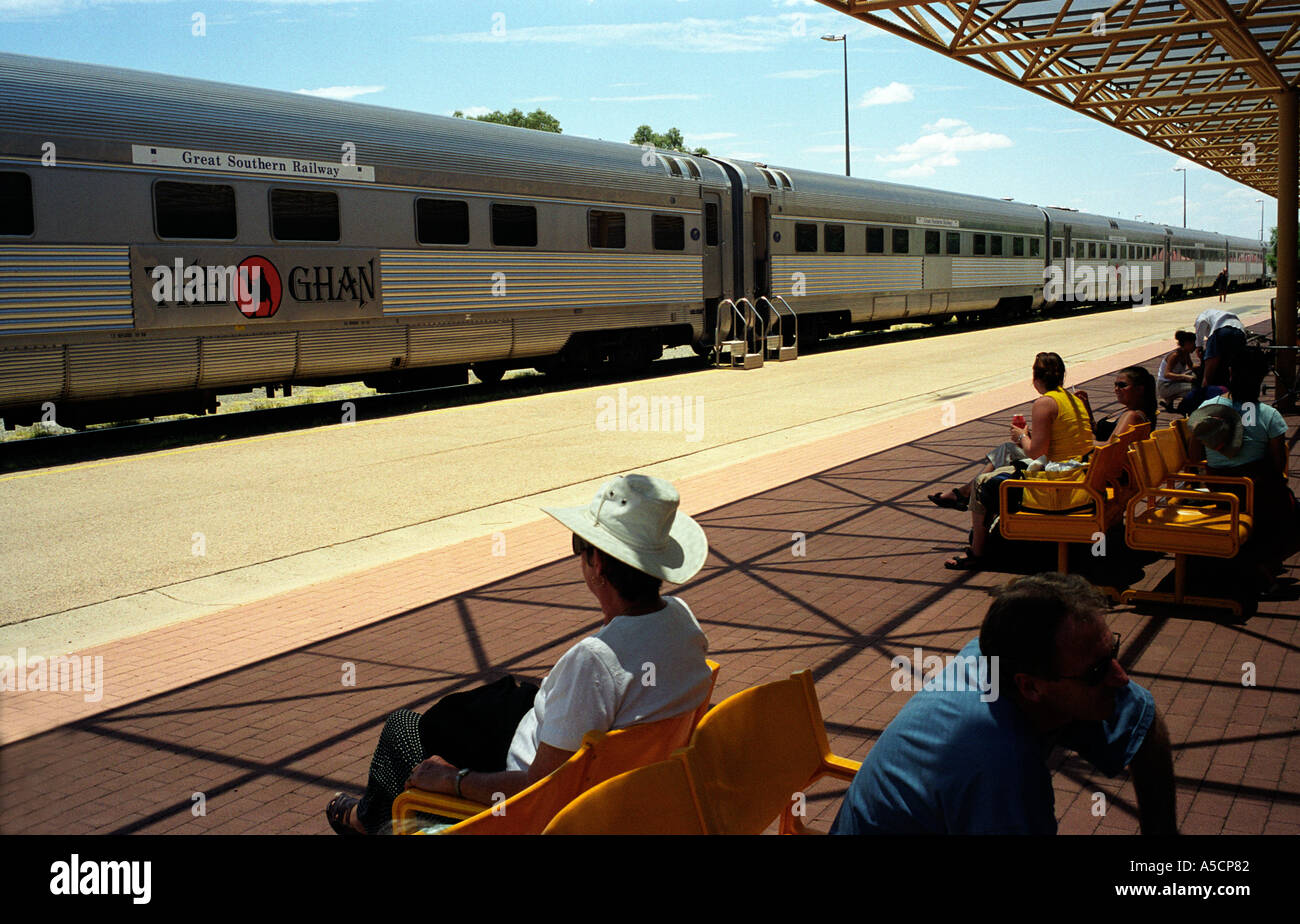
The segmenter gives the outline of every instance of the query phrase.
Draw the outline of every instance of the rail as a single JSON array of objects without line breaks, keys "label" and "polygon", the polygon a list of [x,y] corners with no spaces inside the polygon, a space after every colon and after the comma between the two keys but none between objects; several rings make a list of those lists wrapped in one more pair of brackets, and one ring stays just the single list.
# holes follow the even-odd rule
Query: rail
[{"label": "rail", "polygon": [[[760,358],[758,363],[746,362],[744,368],[750,368],[756,365],[761,365],[762,351],[766,336],[766,326],[760,314],[748,298],[743,297],[737,300],[725,299],[719,302],[715,331],[715,359],[720,363],[722,359],[724,342],[722,330],[722,320],[725,314],[724,307],[729,306],[733,315],[729,329],[731,339],[726,343],[733,343],[740,339],[737,335],[736,319],[740,321],[743,331],[744,348],[746,358],[756,355]],[[758,345],[757,351],[751,349],[751,345]],[[728,360],[729,364],[734,365],[734,360]]]},{"label": "rail", "polygon": [[[770,316],[776,323],[768,325],[768,336],[764,342],[770,358],[781,360],[795,359],[798,355],[798,320],[796,312],[782,296],[774,296],[770,297],[760,297],[759,302],[767,302],[770,310]],[[777,305],[778,301],[788,313],[792,329],[790,342],[786,344],[784,322],[785,317]],[[770,342],[774,337],[778,338],[774,345]],[[776,333],[771,333],[774,326]]]}]

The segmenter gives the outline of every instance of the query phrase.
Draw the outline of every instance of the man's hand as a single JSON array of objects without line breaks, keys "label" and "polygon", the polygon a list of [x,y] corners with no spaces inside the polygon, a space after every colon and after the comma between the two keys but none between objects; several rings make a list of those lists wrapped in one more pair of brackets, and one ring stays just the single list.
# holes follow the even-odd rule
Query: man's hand
[{"label": "man's hand", "polygon": [[1138,806],[1141,833],[1145,835],[1177,835],[1175,792],[1171,747],[1167,728],[1157,713],[1146,737],[1130,765]]},{"label": "man's hand", "polygon": [[415,767],[406,783],[406,787],[436,793],[455,794],[456,789],[455,784],[458,769],[436,755],[425,760]]}]

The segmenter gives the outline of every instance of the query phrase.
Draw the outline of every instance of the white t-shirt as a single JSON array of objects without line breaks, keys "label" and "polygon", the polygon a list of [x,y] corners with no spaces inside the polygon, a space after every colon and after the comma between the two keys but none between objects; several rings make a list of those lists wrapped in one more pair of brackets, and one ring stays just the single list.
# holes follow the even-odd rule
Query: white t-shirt
[{"label": "white t-shirt", "polygon": [[693,613],[682,600],[666,595],[664,609],[637,616],[619,616],[564,654],[541,684],[532,708],[519,722],[508,753],[507,770],[527,769],[535,758],[539,740],[563,751],[576,751],[588,730],[606,731],[674,716],[694,709],[702,703],[710,687],[711,673],[706,661],[707,641]]},{"label": "white t-shirt", "polygon": [[1211,335],[1223,327],[1235,327],[1244,331],[1245,329],[1236,315],[1219,309],[1206,309],[1197,317],[1194,327],[1197,347],[1203,348]]}]

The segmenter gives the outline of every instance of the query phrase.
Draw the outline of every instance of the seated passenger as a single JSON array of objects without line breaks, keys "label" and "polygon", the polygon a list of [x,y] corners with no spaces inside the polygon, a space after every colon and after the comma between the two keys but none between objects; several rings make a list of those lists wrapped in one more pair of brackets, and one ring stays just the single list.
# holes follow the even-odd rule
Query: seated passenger
[{"label": "seated passenger", "polygon": [[1194,359],[1195,333],[1179,330],[1175,334],[1177,347],[1162,359],[1157,375],[1157,397],[1166,403],[1170,410],[1174,410],[1178,404],[1198,383],[1198,370]]},{"label": "seated passenger", "polygon": [[1236,355],[1229,369],[1229,394],[1207,400],[1187,420],[1192,433],[1188,452],[1192,461],[1206,460],[1210,474],[1250,478],[1254,486],[1253,531],[1244,551],[1256,568],[1259,588],[1265,595],[1277,589],[1274,575],[1294,549],[1296,536],[1295,499],[1287,483],[1287,423],[1276,409],[1258,400],[1268,361],[1260,350],[1248,349]]},{"label": "seated passenger", "polygon": [[1139,366],[1129,366],[1117,373],[1114,387],[1116,398],[1125,409],[1116,417],[1097,421],[1094,426],[1095,437],[1100,442],[1107,441],[1113,436],[1124,432],[1132,427],[1147,423],[1154,428],[1157,416],[1156,395],[1156,382],[1149,371]]},{"label": "seated passenger", "polygon": [[[1011,441],[999,445],[985,457],[986,463],[980,474],[969,484],[949,491],[932,494],[928,498],[938,506],[964,510],[969,506],[972,522],[971,546],[964,553],[945,562],[945,567],[957,570],[979,568],[988,531],[987,510],[998,483],[997,476],[1011,474],[1017,470],[1016,464],[1035,459],[1060,463],[1083,460],[1093,448],[1090,420],[1085,403],[1062,388],[1066,366],[1058,354],[1045,352],[1037,354],[1032,370],[1033,387],[1041,394],[1032,406],[1028,428],[1010,427]],[[990,491],[981,490],[986,485],[992,486]]]},{"label": "seated passenger", "polygon": [[[340,834],[379,833],[391,817],[393,800],[407,787],[455,795],[488,805],[500,794],[509,797],[562,765],[579,747],[585,734],[669,718],[700,707],[712,684],[705,636],[690,609],[678,597],[660,597],[661,582],[684,583],[700,570],[708,554],[706,535],[693,519],[677,511],[679,496],[670,482],[633,473],[607,482],[588,506],[544,511],[573,531],[572,543],[586,585],[604,615],[600,630],[567,650],[538,688],[511,689],[510,679],[473,691],[453,709],[443,707],[462,693],[445,698],[422,716],[405,708],[389,715],[370,765],[368,786],[362,799],[338,793],[326,808],[329,824]],[[642,683],[645,663],[655,664],[655,683]],[[477,755],[455,764],[455,755]]]},{"label": "seated passenger", "polygon": [[1120,638],[1105,624],[1106,602],[1099,591],[1079,576],[1053,573],[1020,578],[1003,588],[988,610],[978,636],[947,662],[947,669],[914,693],[865,756],[832,826],[831,834],[1056,834],[1058,823],[1048,757],[1058,743],[1076,752],[1108,776],[1131,769],[1142,834],[1176,834],[1175,788],[1169,737],[1150,692],[1129,679],[1118,660]]}]

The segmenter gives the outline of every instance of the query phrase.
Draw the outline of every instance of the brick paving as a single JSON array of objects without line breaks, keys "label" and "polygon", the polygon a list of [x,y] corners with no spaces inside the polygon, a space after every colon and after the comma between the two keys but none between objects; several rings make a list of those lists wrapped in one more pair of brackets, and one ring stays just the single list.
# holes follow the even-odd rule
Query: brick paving
[{"label": "brick paving", "polygon": [[[0,747],[0,829],[7,833],[329,833],[322,809],[334,790],[357,791],[385,714],[398,707],[423,709],[442,696],[510,673],[537,680],[574,641],[593,631],[599,614],[580,577],[562,529],[539,523],[510,534],[509,577],[483,581],[472,561],[491,555],[487,540],[465,546],[456,561],[430,554],[239,609],[244,622],[222,613],[106,646],[106,665],[136,680],[137,698],[23,720],[39,722]],[[968,516],[932,507],[925,494],[970,478],[974,459],[1005,437],[1007,421],[1021,404],[795,479],[778,479],[762,460],[705,476],[694,498],[735,498],[697,514],[709,535],[712,555],[699,577],[678,591],[699,616],[721,668],[715,699],[803,668],[813,668],[832,745],[840,755],[861,758],[910,694],[890,689],[891,658],[920,646],[929,654],[955,653],[976,633],[992,589],[1007,579],[1007,572],[949,572],[941,561],[964,545]],[[1184,833],[1300,834],[1300,631],[1300,598],[1261,603],[1258,615],[1239,626],[1202,611],[1115,609],[1112,626],[1124,635],[1121,660],[1132,676],[1151,689],[1169,726],[1175,750],[1179,819]],[[1061,833],[1135,833],[1134,789],[1126,776],[1106,779],[1076,757],[1059,752],[1051,760]],[[337,620],[337,633],[306,645],[276,636],[277,622],[309,610]],[[811,821],[825,827],[838,809],[840,788],[822,787],[808,799]],[[165,668],[180,651],[219,666],[214,676],[175,674]],[[1052,568],[1055,550],[1045,545],[1025,548],[1018,571]],[[1168,577],[1173,562],[1147,560],[1141,587]],[[439,567],[438,580],[457,589],[432,601],[423,580]],[[1109,374],[1084,384],[1094,398],[1110,394]],[[30,703],[5,695],[5,725]],[[221,649],[242,649],[239,666],[221,670]],[[1246,662],[1256,666],[1255,686],[1241,683]]]}]

